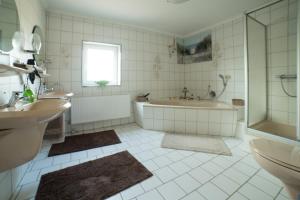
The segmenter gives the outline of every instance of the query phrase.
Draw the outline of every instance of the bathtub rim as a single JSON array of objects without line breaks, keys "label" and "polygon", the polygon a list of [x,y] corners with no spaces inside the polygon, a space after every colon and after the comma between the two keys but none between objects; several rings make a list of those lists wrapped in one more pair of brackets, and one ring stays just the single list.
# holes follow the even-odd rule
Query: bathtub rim
[{"label": "bathtub rim", "polygon": [[244,106],[236,106],[224,103],[225,102],[221,102],[219,103],[223,103],[231,107],[226,108],[218,107],[208,107],[190,106],[172,105],[166,105],[152,104],[149,102],[135,102],[137,103],[141,103],[146,107],[150,107],[167,108],[172,108],[177,109],[175,108],[184,109],[190,109],[207,110],[236,110],[244,109]]}]

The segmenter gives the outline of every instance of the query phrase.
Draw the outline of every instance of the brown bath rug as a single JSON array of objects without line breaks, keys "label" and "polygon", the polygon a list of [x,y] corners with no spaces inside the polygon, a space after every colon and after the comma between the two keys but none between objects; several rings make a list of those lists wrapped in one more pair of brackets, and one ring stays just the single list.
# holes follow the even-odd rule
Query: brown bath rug
[{"label": "brown bath rug", "polygon": [[49,157],[52,156],[58,155],[75,152],[86,150],[99,147],[111,145],[121,143],[121,142],[114,130],[107,130],[107,131],[85,134],[66,137],[64,142],[62,143],[54,144],[52,145],[48,154]]},{"label": "brown bath rug", "polygon": [[81,164],[43,175],[40,182],[35,200],[101,200],[110,197],[152,176],[152,173],[148,170],[129,153],[124,151],[119,153]]}]

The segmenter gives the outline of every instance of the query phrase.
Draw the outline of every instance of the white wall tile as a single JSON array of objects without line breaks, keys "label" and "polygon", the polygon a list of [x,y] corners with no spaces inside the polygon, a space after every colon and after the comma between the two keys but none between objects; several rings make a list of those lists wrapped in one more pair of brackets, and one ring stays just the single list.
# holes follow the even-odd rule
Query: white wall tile
[{"label": "white wall tile", "polygon": [[197,111],[195,108],[194,110],[190,109],[186,109],[186,121],[193,121],[193,122],[197,121]]},{"label": "white wall tile", "polygon": [[186,125],[185,121],[175,121],[175,127],[174,131],[177,133],[181,133],[182,134],[186,133]]},{"label": "white wall tile", "polygon": [[181,108],[177,109],[173,109],[175,110],[175,120],[181,121],[185,121],[186,119],[186,110],[184,109],[179,109]]},{"label": "white wall tile", "polygon": [[154,119],[158,119],[162,120],[164,115],[164,109],[162,108],[155,108],[153,109],[154,115]]}]

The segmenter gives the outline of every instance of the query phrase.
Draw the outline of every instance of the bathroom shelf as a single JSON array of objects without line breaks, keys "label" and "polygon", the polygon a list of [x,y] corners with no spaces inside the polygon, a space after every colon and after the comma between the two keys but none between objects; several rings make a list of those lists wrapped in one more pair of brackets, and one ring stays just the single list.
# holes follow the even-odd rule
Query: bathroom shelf
[{"label": "bathroom shelf", "polygon": [[49,74],[40,74],[41,78],[46,78],[52,76]]},{"label": "bathroom shelf", "polygon": [[44,68],[37,66],[35,66],[36,70],[39,72],[43,73],[45,70]]},{"label": "bathroom shelf", "polygon": [[[0,64],[0,69],[1,72],[0,73],[4,73],[13,71],[14,72],[19,73],[23,73],[27,74],[33,72],[34,70],[35,69],[31,66],[27,65],[25,66],[29,69],[25,70],[27,69],[23,69],[18,67],[2,64]],[[5,71],[1,71],[2,70],[6,70]]]}]

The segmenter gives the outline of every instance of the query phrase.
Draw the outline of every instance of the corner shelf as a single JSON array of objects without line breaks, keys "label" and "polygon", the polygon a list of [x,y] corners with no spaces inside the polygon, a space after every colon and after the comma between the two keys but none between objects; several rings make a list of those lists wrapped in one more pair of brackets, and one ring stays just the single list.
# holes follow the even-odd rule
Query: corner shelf
[{"label": "corner shelf", "polygon": [[18,67],[2,64],[0,64],[0,70],[4,69],[6,71],[0,72],[0,74],[6,74],[8,72],[22,73],[26,74],[30,73],[34,71],[34,68],[28,65],[25,66],[29,69],[25,70],[27,69],[23,69]]},{"label": "corner shelf", "polygon": [[46,78],[52,76],[49,74],[40,74],[41,78]]}]

